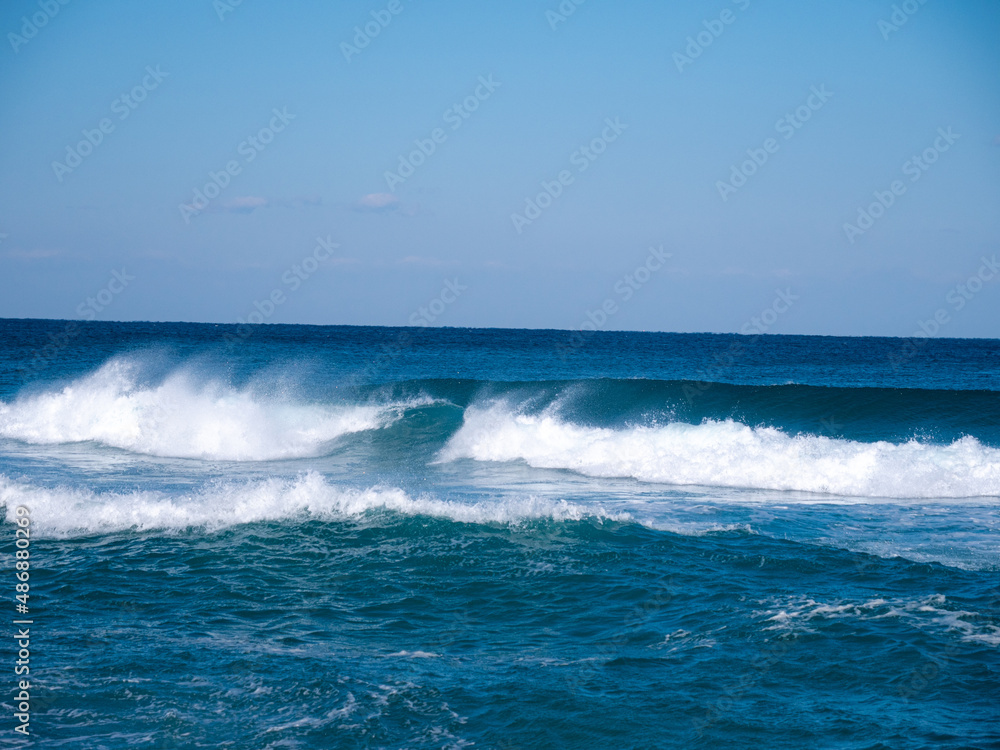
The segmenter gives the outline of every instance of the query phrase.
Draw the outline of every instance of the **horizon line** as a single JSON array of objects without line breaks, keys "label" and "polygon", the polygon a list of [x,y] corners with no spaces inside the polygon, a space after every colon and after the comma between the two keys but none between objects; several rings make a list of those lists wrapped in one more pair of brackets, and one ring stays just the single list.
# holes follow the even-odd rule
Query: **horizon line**
[{"label": "horizon line", "polygon": [[0,323],[11,321],[28,322],[69,323],[79,325],[108,324],[136,324],[171,325],[275,327],[294,326],[350,328],[371,328],[429,330],[521,331],[530,332],[585,333],[589,336],[597,334],[636,334],[690,336],[737,336],[750,338],[769,337],[864,338],[879,339],[957,341],[1000,341],[1000,337],[971,336],[955,337],[916,335],[905,336],[882,334],[831,334],[809,333],[755,333],[749,334],[725,331],[678,331],[656,330],[562,328],[542,327],[538,328],[485,326],[446,326],[390,325],[343,323],[253,323],[198,321],[138,320],[88,320],[57,318],[18,318],[0,317]]}]

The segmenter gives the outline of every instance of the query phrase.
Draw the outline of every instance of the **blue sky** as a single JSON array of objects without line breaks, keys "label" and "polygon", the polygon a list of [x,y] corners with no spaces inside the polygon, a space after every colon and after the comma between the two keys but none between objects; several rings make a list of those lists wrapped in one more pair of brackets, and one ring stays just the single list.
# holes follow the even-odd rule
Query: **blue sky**
[{"label": "blue sky", "polygon": [[[944,310],[936,335],[1000,337],[1000,275],[991,264],[1000,247],[1000,8],[995,2],[722,0],[711,2],[482,2],[407,0],[346,3],[185,0],[157,3],[10,0],[0,12],[0,317],[236,322],[255,312],[266,322],[341,324],[542,327],[682,331],[740,331],[768,308],[766,332],[908,336]],[[670,259],[650,261],[652,247]]]}]

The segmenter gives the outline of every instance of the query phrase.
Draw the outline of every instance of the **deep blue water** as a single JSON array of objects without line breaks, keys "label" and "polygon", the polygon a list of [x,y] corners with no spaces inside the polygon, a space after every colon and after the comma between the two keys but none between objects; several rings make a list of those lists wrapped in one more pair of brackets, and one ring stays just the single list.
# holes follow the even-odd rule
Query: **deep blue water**
[{"label": "deep blue water", "polygon": [[[31,513],[31,739],[38,748],[1000,748],[1000,341],[603,333],[496,330],[0,321],[0,486],[9,624],[14,617],[15,508]],[[4,686],[5,742],[14,735],[13,667]]]}]

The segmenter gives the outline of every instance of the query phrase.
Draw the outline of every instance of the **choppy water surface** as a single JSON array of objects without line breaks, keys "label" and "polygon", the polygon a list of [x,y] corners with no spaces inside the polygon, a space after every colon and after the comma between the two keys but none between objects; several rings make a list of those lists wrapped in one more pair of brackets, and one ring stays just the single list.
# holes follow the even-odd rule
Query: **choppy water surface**
[{"label": "choppy water surface", "polygon": [[89,324],[67,338],[61,322],[0,321],[0,501],[5,505],[5,562],[13,569],[15,507],[28,506],[32,520],[32,737],[40,748],[295,748],[1000,747],[1000,341],[930,340],[904,350],[901,340],[599,333],[580,343],[566,332],[277,326],[251,329],[191,324]]}]

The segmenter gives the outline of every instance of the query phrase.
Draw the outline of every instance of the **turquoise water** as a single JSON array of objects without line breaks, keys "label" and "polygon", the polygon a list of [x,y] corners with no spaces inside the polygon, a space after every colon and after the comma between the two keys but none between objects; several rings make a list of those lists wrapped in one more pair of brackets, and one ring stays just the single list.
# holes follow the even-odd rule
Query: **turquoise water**
[{"label": "turquoise water", "polygon": [[[13,621],[15,508],[31,510],[31,737],[10,742],[60,748],[642,748],[663,747],[1000,748],[1000,341],[599,333],[582,338],[554,331],[92,323],[0,321],[0,499],[5,507],[3,543]],[[3,695],[10,728],[15,710],[12,689]]]}]

